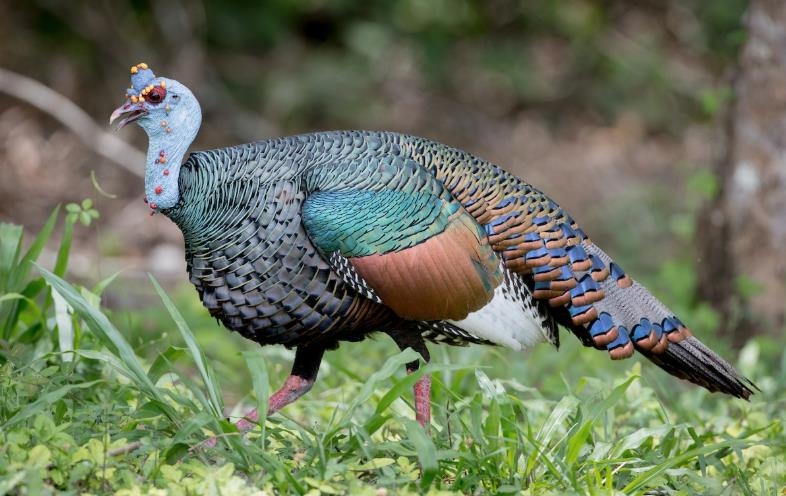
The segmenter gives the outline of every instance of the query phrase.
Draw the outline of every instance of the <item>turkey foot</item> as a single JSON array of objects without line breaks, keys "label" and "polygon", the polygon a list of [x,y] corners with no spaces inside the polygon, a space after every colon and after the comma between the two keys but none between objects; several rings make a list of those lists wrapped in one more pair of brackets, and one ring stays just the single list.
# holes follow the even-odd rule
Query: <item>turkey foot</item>
[{"label": "turkey foot", "polygon": [[[310,390],[315,382],[315,378],[306,378],[295,375],[290,375],[280,389],[270,397],[268,405],[267,416],[271,415],[287,405],[293,402]],[[235,424],[239,431],[243,433],[251,429],[257,424],[259,418],[258,409],[253,409]]]},{"label": "turkey foot", "polygon": [[[267,415],[271,415],[299,398],[310,390],[315,382],[325,348],[321,347],[301,347],[297,348],[292,369],[283,386],[269,398]],[[253,409],[237,422],[236,426],[242,435],[256,425],[259,419],[258,409]],[[208,447],[215,447],[218,438],[214,436],[199,444]]]}]

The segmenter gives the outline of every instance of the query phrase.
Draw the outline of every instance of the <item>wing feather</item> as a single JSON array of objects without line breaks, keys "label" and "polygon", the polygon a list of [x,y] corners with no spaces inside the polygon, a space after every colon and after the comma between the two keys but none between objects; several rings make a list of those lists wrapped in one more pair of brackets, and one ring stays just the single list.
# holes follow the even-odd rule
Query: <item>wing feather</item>
[{"label": "wing feather", "polygon": [[366,159],[362,173],[356,177],[377,180],[331,188],[329,182],[321,181],[320,188],[311,192],[303,205],[303,224],[312,241],[330,260],[336,253],[351,265],[353,272],[364,282],[358,286],[361,294],[372,294],[401,317],[413,320],[459,320],[487,303],[502,280],[499,258],[491,246],[484,230],[471,214],[429,173],[413,162],[389,159],[376,162]]}]

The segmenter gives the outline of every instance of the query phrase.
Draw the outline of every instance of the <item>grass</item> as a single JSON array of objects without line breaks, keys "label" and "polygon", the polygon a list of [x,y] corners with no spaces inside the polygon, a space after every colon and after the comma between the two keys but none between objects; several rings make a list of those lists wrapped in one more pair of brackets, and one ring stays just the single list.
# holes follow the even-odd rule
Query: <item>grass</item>
[{"label": "grass", "polygon": [[[763,389],[750,403],[710,394],[672,378],[644,361],[610,362],[603,353],[583,348],[567,336],[559,352],[544,345],[525,355],[488,347],[449,348],[432,346],[433,360],[424,370],[433,375],[434,420],[429,437],[413,420],[411,388],[418,375],[406,376],[403,365],[415,356],[411,350],[399,354],[386,337],[348,344],[327,355],[313,392],[264,421],[244,439],[224,417],[228,404],[236,418],[247,408],[266,404],[268,393],[282,382],[292,361],[292,353],[279,347],[260,348],[223,330],[205,315],[191,290],[167,294],[153,278],[149,288],[162,302],[145,313],[113,314],[99,305],[109,279],[89,290],[63,280],[71,240],[63,241],[56,270],[31,267],[55,225],[57,213],[23,254],[20,229],[1,224],[0,271],[0,325],[0,494],[449,494],[782,494],[786,486],[786,353],[765,338],[753,340],[739,355],[738,366]],[[215,448],[197,447],[213,433],[221,440]]]}]

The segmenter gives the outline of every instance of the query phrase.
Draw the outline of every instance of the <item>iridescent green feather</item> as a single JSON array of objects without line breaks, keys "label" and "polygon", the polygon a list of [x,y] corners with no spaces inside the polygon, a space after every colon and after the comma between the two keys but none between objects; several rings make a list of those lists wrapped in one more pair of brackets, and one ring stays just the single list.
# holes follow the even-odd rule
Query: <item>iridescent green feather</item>
[{"label": "iridescent green feather", "polygon": [[[311,194],[303,204],[303,223],[315,245],[325,253],[339,252],[346,257],[355,257],[392,252],[411,247],[443,232],[448,224],[450,216],[460,208],[458,204],[446,202],[438,197],[426,193],[391,190],[372,191],[362,190],[344,191],[318,191]],[[478,226],[479,237],[483,233]]]}]

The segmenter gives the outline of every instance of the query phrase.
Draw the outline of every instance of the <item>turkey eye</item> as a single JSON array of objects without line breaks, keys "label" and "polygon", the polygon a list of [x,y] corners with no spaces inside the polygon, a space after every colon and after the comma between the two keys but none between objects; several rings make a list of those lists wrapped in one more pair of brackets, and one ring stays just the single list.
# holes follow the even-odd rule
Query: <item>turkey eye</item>
[{"label": "turkey eye", "polygon": [[166,94],[166,90],[159,86],[154,86],[149,92],[146,96],[146,99],[155,104],[160,103],[165,98]]}]

